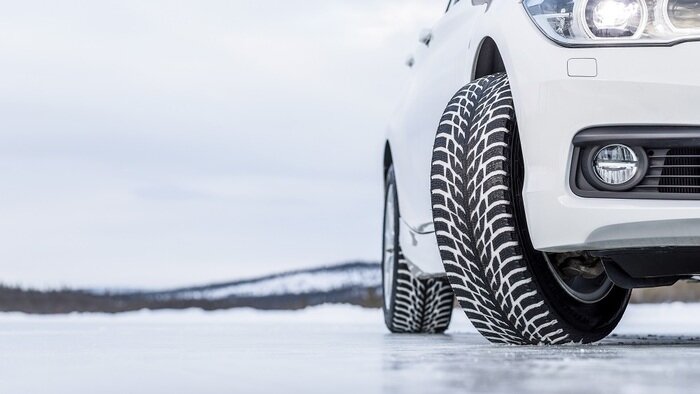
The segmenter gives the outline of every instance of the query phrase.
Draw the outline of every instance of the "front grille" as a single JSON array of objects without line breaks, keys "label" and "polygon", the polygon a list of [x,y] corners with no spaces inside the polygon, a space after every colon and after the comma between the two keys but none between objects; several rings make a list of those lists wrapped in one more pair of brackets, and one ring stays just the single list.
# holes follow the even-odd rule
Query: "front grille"
[{"label": "front grille", "polygon": [[686,147],[684,148],[662,149],[654,149],[648,150],[649,165],[649,169],[643,181],[635,189],[642,191],[649,192],[681,194],[695,194],[700,193],[700,148],[694,147]]}]

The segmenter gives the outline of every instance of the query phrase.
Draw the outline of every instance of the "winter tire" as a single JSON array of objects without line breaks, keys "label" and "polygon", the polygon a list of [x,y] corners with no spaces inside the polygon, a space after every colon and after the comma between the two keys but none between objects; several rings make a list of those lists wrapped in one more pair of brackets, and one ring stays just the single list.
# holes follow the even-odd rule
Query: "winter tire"
[{"label": "winter tire", "polygon": [[442,333],[447,329],[450,323],[454,302],[454,295],[446,277],[428,277],[421,274],[403,255],[399,242],[399,221],[398,198],[396,190],[396,181],[391,167],[386,178],[384,234],[382,268],[383,290],[383,307],[386,324],[390,331],[396,333]]},{"label": "winter tire", "polygon": [[[607,336],[618,323],[628,303],[630,291],[611,285],[604,272],[583,277],[566,276],[570,288],[582,288],[580,297],[575,297],[557,276],[560,268],[554,269],[547,256],[533,248],[528,234],[521,193],[524,171],[513,102],[508,79],[505,73],[498,73],[469,83],[455,95],[447,107],[441,120],[434,145],[431,182],[433,216],[441,257],[457,299],[474,326],[491,342],[515,344],[555,344],[596,342]],[[578,283],[585,283],[596,288],[588,292]],[[577,266],[581,273],[586,267]]]}]

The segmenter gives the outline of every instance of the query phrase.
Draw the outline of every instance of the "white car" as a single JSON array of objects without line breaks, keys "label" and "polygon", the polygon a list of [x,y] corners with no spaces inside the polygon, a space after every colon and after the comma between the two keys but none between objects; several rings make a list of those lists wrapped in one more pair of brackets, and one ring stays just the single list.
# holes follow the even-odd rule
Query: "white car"
[{"label": "white car", "polygon": [[407,62],[412,68],[412,82],[387,132],[384,159],[386,193],[383,266],[385,322],[392,332],[441,332],[448,328],[455,297],[476,328],[489,340],[500,343],[527,344],[593,343],[613,331],[623,314],[633,288],[669,285],[700,273],[700,2],[693,0],[452,0],[445,14],[432,29],[421,34],[418,52]]}]

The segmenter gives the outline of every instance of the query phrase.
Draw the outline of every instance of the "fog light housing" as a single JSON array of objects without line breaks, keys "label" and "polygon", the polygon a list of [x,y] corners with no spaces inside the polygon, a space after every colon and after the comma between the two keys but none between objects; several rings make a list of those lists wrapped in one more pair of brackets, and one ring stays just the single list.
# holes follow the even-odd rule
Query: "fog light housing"
[{"label": "fog light housing", "polygon": [[635,179],[640,170],[641,163],[639,158],[633,149],[625,145],[617,144],[609,145],[599,150],[595,155],[593,161],[593,169],[596,176],[600,181],[606,185],[613,186],[618,186],[626,184]]}]

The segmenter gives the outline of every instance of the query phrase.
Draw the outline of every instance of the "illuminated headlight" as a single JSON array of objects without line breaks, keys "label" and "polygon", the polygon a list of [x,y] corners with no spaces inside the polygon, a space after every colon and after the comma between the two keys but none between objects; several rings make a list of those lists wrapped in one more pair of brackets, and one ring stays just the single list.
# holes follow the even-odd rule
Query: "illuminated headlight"
[{"label": "illuminated headlight", "polygon": [[700,0],[524,0],[523,3],[528,13],[543,33],[552,39],[565,45],[586,45],[663,44],[692,39],[700,39]]},{"label": "illuminated headlight", "polygon": [[700,20],[700,1],[694,0],[671,0],[665,2],[664,13],[665,20],[671,29],[677,32],[694,32],[698,33],[700,30],[700,23],[697,22]]},{"label": "illuminated headlight", "polygon": [[637,155],[632,149],[626,146],[617,144],[619,145],[610,145],[603,148],[598,151],[594,158],[593,165],[594,172],[598,179],[606,185],[615,186],[623,185],[634,179],[638,172],[640,165],[640,161]]},{"label": "illuminated headlight", "polygon": [[582,24],[587,34],[592,38],[597,39],[610,38],[633,37],[641,35],[647,19],[647,10],[644,2],[637,0],[587,0],[585,7],[584,16],[585,20]]}]

